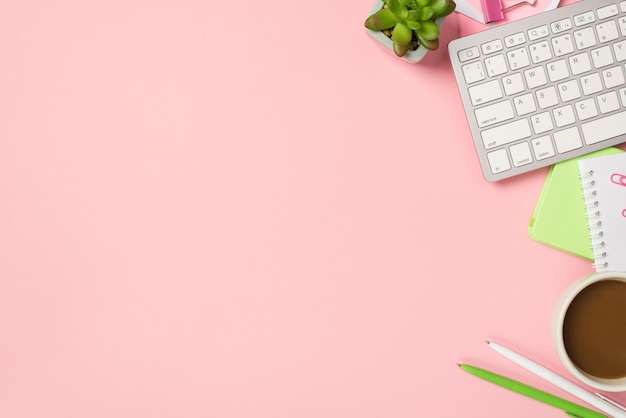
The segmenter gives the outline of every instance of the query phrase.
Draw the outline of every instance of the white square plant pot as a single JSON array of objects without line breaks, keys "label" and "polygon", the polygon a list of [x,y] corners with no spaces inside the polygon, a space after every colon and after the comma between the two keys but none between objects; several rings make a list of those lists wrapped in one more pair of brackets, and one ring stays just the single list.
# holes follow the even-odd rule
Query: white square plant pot
[{"label": "white square plant pot", "polygon": [[[393,43],[391,39],[381,31],[376,31],[365,28],[367,34],[375,41],[392,54],[397,57],[395,53],[393,49]],[[422,60],[429,50],[423,46],[419,46],[416,50],[410,50],[402,57],[398,57],[404,60],[412,63],[416,63]],[[370,12],[370,15],[382,8],[384,4],[382,0],[376,0]],[[434,20],[441,30],[445,17]]]}]

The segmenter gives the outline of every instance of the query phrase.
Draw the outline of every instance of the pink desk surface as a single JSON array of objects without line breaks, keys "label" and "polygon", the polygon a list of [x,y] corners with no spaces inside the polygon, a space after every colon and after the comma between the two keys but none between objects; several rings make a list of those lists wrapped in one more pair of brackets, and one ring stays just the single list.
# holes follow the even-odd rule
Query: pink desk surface
[{"label": "pink desk surface", "polygon": [[[482,340],[489,338],[505,343],[564,374],[549,339],[549,319],[556,297],[573,280],[592,271],[590,263],[529,240],[527,225],[546,174],[546,169],[494,185],[482,180],[444,48],[416,66],[394,59],[367,38],[361,26],[372,5],[366,1],[302,3],[276,2],[131,1],[83,2],[62,0],[54,2],[4,2],[0,16],[0,401],[1,418],[184,417],[564,417],[563,413],[472,377],[457,368],[456,362],[470,362],[572,399],[492,352]],[[443,43],[457,36],[457,16],[444,25]]]}]

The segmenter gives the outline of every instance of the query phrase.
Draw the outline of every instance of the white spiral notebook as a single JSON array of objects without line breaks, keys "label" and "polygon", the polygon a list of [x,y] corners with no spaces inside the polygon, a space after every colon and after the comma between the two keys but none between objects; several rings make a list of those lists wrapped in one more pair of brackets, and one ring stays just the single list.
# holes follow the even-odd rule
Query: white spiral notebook
[{"label": "white spiral notebook", "polygon": [[626,152],[614,155],[604,156],[595,158],[583,159],[578,162],[584,198],[594,257],[594,265],[597,271],[626,271]]}]

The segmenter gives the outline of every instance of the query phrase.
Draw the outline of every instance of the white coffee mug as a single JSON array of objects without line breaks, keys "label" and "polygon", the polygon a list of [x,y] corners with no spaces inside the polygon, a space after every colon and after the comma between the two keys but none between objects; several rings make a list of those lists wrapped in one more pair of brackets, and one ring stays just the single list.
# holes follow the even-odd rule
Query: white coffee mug
[{"label": "white coffee mug", "polygon": [[561,361],[569,372],[580,381],[594,388],[604,391],[617,392],[626,391],[626,377],[611,379],[600,378],[587,373],[576,366],[569,356],[565,348],[563,332],[565,317],[571,303],[578,294],[585,288],[594,283],[605,280],[617,280],[626,282],[626,272],[603,272],[591,274],[576,281],[566,288],[559,298],[552,316],[551,330],[552,338],[558,356]]}]

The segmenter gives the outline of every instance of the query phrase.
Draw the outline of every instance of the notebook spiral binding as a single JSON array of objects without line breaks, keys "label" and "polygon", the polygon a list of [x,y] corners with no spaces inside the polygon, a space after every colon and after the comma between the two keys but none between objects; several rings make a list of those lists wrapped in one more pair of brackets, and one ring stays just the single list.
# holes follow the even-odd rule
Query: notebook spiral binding
[{"label": "notebook spiral binding", "polygon": [[589,232],[589,237],[591,240],[591,245],[594,255],[594,261],[593,266],[596,270],[600,268],[604,269],[608,267],[608,263],[605,261],[606,257],[606,251],[603,251],[605,244],[602,238],[604,234],[602,230],[602,224],[600,217],[599,201],[597,199],[597,192],[594,188],[596,183],[593,177],[594,172],[591,170],[580,174],[582,193],[585,203],[586,214]]}]

